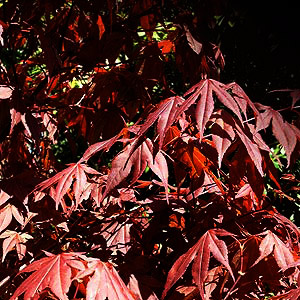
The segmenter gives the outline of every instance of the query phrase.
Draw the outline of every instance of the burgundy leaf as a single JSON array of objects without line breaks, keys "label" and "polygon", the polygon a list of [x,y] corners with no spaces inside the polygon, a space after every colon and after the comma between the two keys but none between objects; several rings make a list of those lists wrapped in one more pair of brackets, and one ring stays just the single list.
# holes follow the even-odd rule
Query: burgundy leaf
[{"label": "burgundy leaf", "polygon": [[266,235],[264,239],[262,241],[259,248],[260,252],[260,255],[253,265],[254,266],[255,265],[268,256],[273,253],[275,259],[278,265],[281,269],[284,269],[295,261],[293,255],[291,251],[278,237],[278,236],[273,233],[269,230],[268,230]]},{"label": "burgundy leaf", "polygon": [[[157,120],[157,133],[159,137],[159,149],[161,149],[163,144],[164,139],[167,131],[175,121],[179,118],[180,114],[178,111],[178,107],[183,103],[184,99],[178,96],[174,96],[176,97],[171,97],[165,100],[151,113],[150,113],[145,121],[136,132],[139,137],[142,137]],[[135,127],[130,129],[134,130]],[[134,147],[132,151],[136,149]]]},{"label": "burgundy leaf", "polygon": [[96,153],[102,150],[104,150],[108,151],[111,146],[118,140],[119,136],[118,134],[110,139],[102,142],[96,143],[90,146],[85,152],[79,162],[83,162],[88,160]]},{"label": "burgundy leaf", "polygon": [[132,224],[125,223],[121,224],[117,221],[113,221],[104,225],[101,231],[101,235],[105,238],[107,245],[109,249],[114,251],[118,250],[122,252],[124,255],[129,250],[130,246],[129,244],[130,240],[130,228]]},{"label": "burgundy leaf", "polygon": [[167,293],[170,289],[181,277],[183,275],[190,264],[194,259],[199,249],[200,239],[197,243],[184,254],[179,257],[174,264],[170,270],[168,274],[168,275],[164,289],[162,296],[162,299],[164,299]]},{"label": "burgundy leaf", "polygon": [[169,290],[179,279],[185,272],[190,263],[194,260],[192,271],[193,278],[199,289],[202,299],[205,299],[204,290],[203,286],[208,274],[209,263],[211,254],[212,254],[214,258],[227,268],[227,269],[234,280],[234,276],[228,260],[228,251],[226,245],[224,241],[218,239],[217,236],[233,235],[222,229],[211,229],[204,234],[195,245],[191,248],[184,254],[180,257],[176,261],[169,272],[162,297],[163,299]]},{"label": "burgundy leaf", "polygon": [[274,135],[279,142],[284,148],[286,153],[288,163],[287,166],[289,166],[291,156],[296,146],[297,138],[297,132],[295,132],[293,125],[289,124],[288,122],[284,121],[280,113],[277,111],[267,106],[259,105],[258,104],[258,108],[266,110],[262,114],[262,120],[257,123],[257,131],[267,128],[270,124],[270,120],[272,120],[272,130]]},{"label": "burgundy leaf", "polygon": [[219,167],[221,167],[221,163],[224,155],[226,151],[232,143],[233,140],[235,136],[235,133],[232,126],[226,123],[224,119],[222,118],[217,118],[212,126],[211,130],[212,132],[212,139],[215,144],[217,152],[218,152],[218,163]]},{"label": "burgundy leaf", "polygon": [[184,25],[185,32],[187,40],[191,48],[196,54],[200,54],[200,53],[202,49],[202,44],[199,42],[194,38],[193,37],[190,32],[186,25]]},{"label": "burgundy leaf", "polygon": [[188,99],[179,107],[178,112],[179,115],[185,111],[193,104],[197,101],[196,112],[196,120],[199,131],[200,137],[200,141],[203,137],[203,135],[206,124],[211,116],[214,109],[214,105],[213,94],[214,93],[219,101],[231,110],[236,114],[242,123],[242,117],[240,113],[240,109],[235,100],[227,91],[227,87],[219,82],[211,79],[200,80],[202,81],[195,85],[184,95],[190,95]]},{"label": "burgundy leaf", "polygon": [[262,157],[259,149],[258,146],[249,139],[244,132],[243,132],[239,130],[236,131],[241,140],[246,148],[248,153],[250,157],[253,161],[257,169],[263,178],[264,173],[262,169]]},{"label": "burgundy leaf", "polygon": [[166,192],[168,189],[168,185],[167,180],[168,176],[168,172],[166,160],[160,152],[158,152],[154,159],[153,157],[153,146],[151,141],[148,139],[144,142],[132,153],[132,148],[136,146],[133,144],[127,146],[123,152],[116,156],[112,163],[111,171],[108,177],[106,189],[104,193],[103,198],[114,188],[124,181],[128,179],[129,174],[131,174],[130,182],[131,184],[135,183],[137,179],[141,176],[145,169],[147,165],[162,181],[165,187]]}]

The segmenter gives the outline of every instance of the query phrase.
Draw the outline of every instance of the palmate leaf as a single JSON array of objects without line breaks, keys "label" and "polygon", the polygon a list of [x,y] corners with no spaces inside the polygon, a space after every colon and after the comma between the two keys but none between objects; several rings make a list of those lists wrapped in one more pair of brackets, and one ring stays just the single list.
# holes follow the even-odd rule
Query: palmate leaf
[{"label": "palmate leaf", "polygon": [[[174,96],[176,97],[171,97],[165,100],[151,113],[149,115],[145,121],[137,130],[137,136],[142,137],[157,120],[157,132],[159,139],[159,149],[162,149],[164,139],[167,131],[178,118],[182,112],[179,112],[178,109],[184,101],[184,99],[178,96]],[[131,130],[135,129],[133,127]]]},{"label": "palmate leaf", "polygon": [[184,95],[190,95],[189,97],[182,105],[178,110],[179,115],[183,112],[187,110],[192,104],[197,103],[195,115],[197,124],[199,131],[200,136],[200,140],[202,140],[205,127],[213,112],[214,108],[214,102],[213,95],[215,95],[219,101],[233,112],[239,119],[242,123],[242,117],[240,112],[240,108],[237,103],[233,96],[227,91],[227,86],[217,81],[210,79],[200,80],[202,81],[195,85]]},{"label": "palmate leaf", "polygon": [[132,149],[136,146],[133,144],[131,144],[126,147],[123,152],[117,155],[112,162],[112,166],[107,181],[107,185],[104,193],[103,198],[113,189],[126,180],[128,180],[129,175],[131,175],[130,184],[135,183],[142,174],[147,166],[160,178],[165,188],[166,194],[166,198],[168,198],[168,168],[166,160],[163,155],[160,151],[153,158],[153,146],[151,140],[146,139],[139,147],[132,152]]},{"label": "palmate leaf", "polygon": [[79,253],[63,253],[58,255],[54,255],[50,253],[46,253],[48,257],[46,257],[34,262],[21,271],[21,273],[26,272],[33,272],[17,289],[10,300],[18,299],[18,297],[24,293],[24,300],[37,299],[39,293],[40,293],[48,288],[59,300],[68,300],[67,293],[70,287],[72,280],[72,271],[84,270],[86,267],[83,259],[81,258]]},{"label": "palmate leaf", "polygon": [[212,139],[215,145],[215,147],[218,153],[218,162],[219,168],[221,167],[221,163],[224,155],[225,153],[232,143],[235,137],[235,134],[233,126],[224,120],[224,115],[223,111],[220,111],[216,113],[216,114],[213,118],[213,124],[211,128],[212,135]]},{"label": "palmate leaf", "polygon": [[293,255],[290,249],[280,240],[278,236],[273,233],[269,230],[268,230],[266,235],[262,241],[259,248],[260,254],[259,258],[257,259],[253,265],[254,266],[255,265],[268,256],[273,253],[275,259],[278,265],[281,269],[285,269],[288,266],[295,262],[294,256]]},{"label": "palmate leaf", "polygon": [[296,146],[297,139],[300,139],[299,129],[285,121],[279,112],[275,110],[270,107],[257,104],[258,108],[265,111],[261,115],[261,119],[258,120],[256,130],[258,131],[269,127],[271,120],[272,122],[272,130],[274,135],[279,142],[284,148],[286,153],[288,165],[289,167],[291,156]]},{"label": "palmate leaf", "polygon": [[80,203],[80,197],[85,188],[87,181],[86,173],[91,174],[100,174],[95,170],[82,163],[77,163],[73,163],[69,165],[69,167],[58,173],[52,177],[40,183],[35,189],[36,190],[42,191],[56,184],[56,189],[53,197],[56,203],[56,209],[61,203],[63,198],[71,186],[74,179],[75,178],[74,188],[74,192],[76,203]]},{"label": "palmate leaf", "polygon": [[228,260],[228,252],[227,247],[224,241],[218,239],[217,236],[232,236],[232,234],[222,229],[211,229],[206,232],[193,247],[189,249],[186,253],[179,257],[169,272],[163,293],[161,298],[164,298],[170,289],[179,279],[183,275],[190,264],[193,260],[192,273],[193,278],[199,289],[202,299],[205,299],[204,290],[204,283],[206,278],[208,274],[209,263],[211,254],[218,261],[228,270],[234,280],[234,276]]},{"label": "palmate leaf", "polygon": [[[190,139],[187,144],[181,140],[179,140],[175,148],[176,158],[177,160],[187,167],[191,179],[196,179],[201,177],[204,173],[208,175],[216,185],[222,194],[225,193],[223,189],[221,181],[215,176],[211,170],[212,162],[195,146],[194,142]],[[174,168],[182,168],[182,166],[178,165]]]},{"label": "palmate leaf", "polygon": [[2,249],[3,247],[3,251],[2,262],[3,262],[5,258],[7,253],[15,248],[16,249],[19,260],[22,260],[26,253],[26,247],[25,243],[28,239],[32,239],[33,238],[30,234],[24,233],[20,234],[14,231],[7,230],[1,234],[0,237],[2,239],[4,239]]},{"label": "palmate leaf", "polygon": [[258,133],[253,129],[254,125],[248,124],[247,131],[239,121],[234,119],[229,113],[223,110],[219,110],[211,116],[211,121],[213,122],[211,130],[212,134],[212,140],[214,141],[215,147],[218,153],[218,163],[220,167],[222,159],[227,150],[234,141],[237,136],[241,141],[245,147],[247,152],[262,177],[264,175],[262,167],[262,156],[260,150],[261,149],[269,151],[269,149],[263,141]]},{"label": "palmate leaf", "polygon": [[[82,291],[86,293],[86,299],[91,300],[105,300],[105,298],[119,300],[136,300],[135,296],[126,286],[112,265],[107,262],[103,262],[98,259],[85,257],[82,253],[69,252],[56,255],[46,252],[47,256],[30,264],[23,270],[19,273],[29,272],[33,272],[16,290],[10,300],[18,299],[20,295],[24,294],[24,300],[39,299],[39,295],[45,291],[49,291],[61,300],[68,300],[69,298],[67,294],[73,281],[79,281],[83,286]],[[80,279],[87,279],[83,281]]]},{"label": "palmate leaf", "polygon": [[24,225],[24,219],[15,206],[10,204],[8,204],[0,210],[0,232],[4,230],[8,227],[12,220],[12,217],[14,217],[17,221],[19,224]]},{"label": "palmate leaf", "polygon": [[[112,220],[112,222],[107,223],[103,224],[103,226],[101,229],[101,234],[106,241],[107,247],[111,250],[116,251],[118,250],[124,254],[129,250],[130,246],[129,244],[130,240],[130,228],[133,224],[128,224],[128,222],[121,224],[118,221]],[[98,235],[100,233],[95,233]]]},{"label": "palmate leaf", "polygon": [[75,280],[79,280],[88,277],[89,279],[86,288],[86,300],[103,300],[107,299],[122,300],[137,300],[133,293],[128,289],[123,281],[120,277],[117,272],[111,264],[107,262],[103,262],[98,259],[90,258],[88,261],[87,268],[78,274],[75,278]]}]

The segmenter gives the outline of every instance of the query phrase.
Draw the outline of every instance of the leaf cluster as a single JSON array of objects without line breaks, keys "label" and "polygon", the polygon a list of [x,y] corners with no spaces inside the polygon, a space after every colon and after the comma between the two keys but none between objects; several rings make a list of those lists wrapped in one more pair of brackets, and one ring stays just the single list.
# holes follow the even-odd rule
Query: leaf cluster
[{"label": "leaf cluster", "polygon": [[[287,106],[280,110],[252,101],[238,83],[222,83],[219,78],[225,64],[224,57],[214,38],[220,19],[221,1],[192,1],[188,4],[177,1],[101,1],[87,0],[24,1],[10,0],[0,4],[0,234],[2,254],[0,269],[0,299],[87,299],[91,300],[216,299],[296,299],[300,296],[299,275],[299,228],[274,207],[280,197],[297,204],[295,195],[299,189],[299,180],[288,171],[298,163],[300,143],[297,105],[299,90],[289,89],[276,91],[287,95]],[[270,143],[281,144],[282,156]],[[285,119],[286,111],[292,118]]]}]

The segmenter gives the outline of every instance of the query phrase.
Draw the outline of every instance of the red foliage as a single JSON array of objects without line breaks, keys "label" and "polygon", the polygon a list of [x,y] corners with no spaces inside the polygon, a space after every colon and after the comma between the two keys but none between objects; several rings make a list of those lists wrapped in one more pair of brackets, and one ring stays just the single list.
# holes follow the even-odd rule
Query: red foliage
[{"label": "red foliage", "polygon": [[[219,75],[224,66],[224,59],[220,49],[207,38],[200,11],[182,13],[179,1],[172,1],[172,10],[181,12],[174,21],[165,11],[164,4],[157,1],[80,1],[21,1],[11,0],[2,2],[0,9],[0,48],[1,52],[0,99],[0,236],[2,243],[2,263],[0,269],[0,299],[98,299],[261,299],[268,295],[272,299],[297,299],[300,294],[299,251],[299,229],[274,208],[266,193],[266,183],[281,196],[290,197],[281,190],[279,177],[269,154],[270,131],[286,152],[286,165],[291,166],[299,157],[300,131],[295,122],[283,118],[282,112],[268,106],[252,102],[237,83],[221,84]],[[175,70],[182,75],[183,87],[191,86],[183,96],[176,95],[165,67],[172,60]],[[218,12],[217,0],[214,7],[211,3],[205,20],[211,25]],[[288,110],[295,115],[299,91],[288,90],[292,99]],[[292,175],[285,176],[297,191],[299,183]]]}]

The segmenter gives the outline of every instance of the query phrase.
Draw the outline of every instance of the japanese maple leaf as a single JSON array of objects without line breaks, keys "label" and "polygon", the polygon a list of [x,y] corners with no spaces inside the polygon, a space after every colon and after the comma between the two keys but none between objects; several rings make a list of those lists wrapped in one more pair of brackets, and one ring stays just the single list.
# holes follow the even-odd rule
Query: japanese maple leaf
[{"label": "japanese maple leaf", "polygon": [[268,230],[266,235],[262,241],[259,247],[260,255],[253,265],[254,266],[269,255],[273,253],[275,259],[278,265],[281,269],[284,269],[295,261],[294,257],[291,251],[287,246],[287,245],[283,243],[279,237],[273,233],[269,230]]},{"label": "japanese maple leaf", "polygon": [[121,224],[117,221],[113,220],[115,221],[105,224],[104,225],[101,231],[101,234],[104,238],[106,241],[108,249],[109,248],[112,250],[119,250],[125,255],[129,248],[131,247],[128,245],[130,241],[130,228],[132,224],[125,223]]},{"label": "japanese maple leaf", "polygon": [[13,205],[9,204],[8,203],[5,207],[0,210],[0,232],[4,230],[8,227],[12,220],[12,216],[13,217],[17,220],[18,223],[22,225],[24,224],[24,220],[22,216],[19,212],[17,208]]},{"label": "japanese maple leaf", "polygon": [[235,133],[232,125],[227,123],[225,117],[221,117],[223,112],[220,111],[220,118],[218,114],[216,114],[216,116],[213,120],[214,122],[211,128],[212,135],[212,139],[215,145],[215,147],[218,153],[218,162],[219,168],[221,167],[221,163],[224,155],[227,150],[232,143],[235,137]]},{"label": "japanese maple leaf", "polygon": [[82,162],[86,161],[96,153],[102,150],[104,150],[108,151],[111,146],[116,142],[120,135],[121,134],[119,134],[115,136],[111,138],[111,139],[96,143],[90,146],[85,152],[79,162],[81,163]]},{"label": "japanese maple leaf", "polygon": [[52,177],[44,181],[37,186],[35,190],[39,190],[42,191],[56,184],[56,189],[53,197],[56,203],[56,209],[61,202],[63,197],[67,192],[71,186],[74,178],[75,180],[73,188],[76,201],[76,204],[80,203],[80,197],[85,188],[87,182],[87,178],[86,173],[91,174],[100,174],[95,170],[82,163],[71,163],[69,167],[58,173]]},{"label": "japanese maple leaf", "polygon": [[200,141],[203,137],[203,135],[206,125],[212,114],[214,109],[214,102],[213,95],[216,95],[217,99],[224,105],[231,110],[237,116],[242,123],[242,117],[240,112],[240,108],[237,103],[235,99],[227,92],[227,86],[217,81],[210,79],[204,79],[206,80],[201,80],[198,84],[194,85],[190,90],[185,93],[185,95],[190,95],[188,99],[178,108],[178,115],[187,110],[192,104],[197,103],[196,107],[195,116],[200,136]]},{"label": "japanese maple leaf", "polygon": [[255,105],[249,98],[244,91],[237,83],[233,82],[233,83],[228,84],[227,83],[226,88],[230,90],[233,95],[233,97],[236,101],[238,105],[243,113],[246,118],[247,116],[247,109],[249,106],[252,110],[257,121],[261,119],[261,115]]},{"label": "japanese maple leaf", "polygon": [[67,293],[70,287],[72,280],[72,271],[84,270],[85,268],[84,260],[81,258],[79,253],[65,253],[54,255],[50,253],[46,253],[47,257],[45,257],[28,265],[21,273],[26,272],[33,272],[17,289],[10,300],[16,299],[24,293],[24,300],[37,299],[38,294],[47,289],[49,289],[59,300],[69,300]]},{"label": "japanese maple leaf", "polygon": [[161,149],[163,144],[164,139],[167,131],[171,126],[178,118],[182,113],[181,111],[179,114],[178,108],[184,101],[182,97],[174,96],[176,97],[171,97],[165,100],[160,104],[158,108],[151,112],[145,121],[140,127],[137,132],[137,137],[142,137],[157,120],[157,134],[159,138],[159,149]]},{"label": "japanese maple leaf", "polygon": [[212,253],[213,257],[223,265],[224,265],[234,280],[234,276],[228,260],[228,252],[227,247],[224,241],[219,240],[217,236],[227,236],[232,234],[222,229],[211,229],[205,233],[193,247],[189,249],[186,253],[179,257],[172,267],[168,274],[167,280],[165,286],[162,296],[163,299],[170,289],[179,279],[183,275],[190,264],[193,260],[192,273],[193,278],[199,289],[202,299],[205,299],[204,290],[204,284],[206,277],[207,279],[210,257]]},{"label": "japanese maple leaf", "polygon": [[221,182],[213,173],[210,168],[212,164],[210,160],[203,154],[201,152],[196,146],[195,148],[194,142],[190,139],[188,143],[183,142],[182,140],[178,141],[178,142],[175,148],[176,159],[184,164],[189,170],[189,174],[191,179],[200,178],[204,172],[210,177],[224,195],[224,191],[222,187]]},{"label": "japanese maple leaf", "polygon": [[76,206],[84,200],[88,199],[90,196],[96,204],[99,207],[103,199],[103,192],[105,188],[106,183],[107,175],[102,175],[104,176],[97,176],[97,178],[91,178],[91,181],[87,183],[80,197],[79,202],[78,204],[76,200]]},{"label": "japanese maple leaf", "polygon": [[274,135],[279,142],[284,148],[286,153],[288,165],[289,166],[292,153],[296,147],[297,139],[297,134],[294,129],[292,125],[285,121],[283,119],[279,112],[267,106],[259,105],[258,104],[258,108],[266,110],[261,114],[262,118],[257,123],[257,131],[267,128],[272,120],[272,131]]},{"label": "japanese maple leaf", "polygon": [[236,131],[236,132],[244,145],[250,157],[254,163],[255,166],[263,178],[264,174],[262,167],[262,157],[259,148],[256,143],[252,142],[252,140],[240,129]]},{"label": "japanese maple leaf", "polygon": [[26,233],[22,233],[20,234],[14,231],[7,230],[1,234],[0,238],[4,239],[2,248],[3,250],[2,262],[3,262],[8,252],[14,249],[16,249],[19,260],[22,260],[26,253],[26,246],[25,244],[28,239],[34,238],[30,235]]},{"label": "japanese maple leaf", "polygon": [[88,267],[83,271],[77,274],[77,275],[74,279],[76,280],[84,278],[88,276],[89,280],[86,287],[86,300],[104,300],[108,299],[119,300],[137,300],[133,293],[129,290],[112,265],[108,262],[103,262],[98,259],[92,258],[88,262]]},{"label": "japanese maple leaf", "polygon": [[111,171],[108,176],[106,189],[104,193],[103,198],[114,188],[127,179],[131,173],[131,178],[130,180],[131,184],[135,183],[142,174],[147,166],[160,178],[164,185],[166,193],[166,197],[168,198],[168,168],[166,160],[160,151],[156,155],[154,159],[153,154],[153,146],[151,140],[147,139],[138,147],[131,155],[132,149],[136,145],[131,144],[126,147],[124,151],[117,155],[112,162]]},{"label": "japanese maple leaf", "polygon": [[195,39],[190,32],[187,26],[185,25],[184,24],[184,28],[186,36],[188,43],[191,48],[196,54],[200,54],[200,53],[202,49],[202,44]]}]

